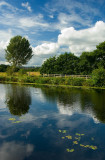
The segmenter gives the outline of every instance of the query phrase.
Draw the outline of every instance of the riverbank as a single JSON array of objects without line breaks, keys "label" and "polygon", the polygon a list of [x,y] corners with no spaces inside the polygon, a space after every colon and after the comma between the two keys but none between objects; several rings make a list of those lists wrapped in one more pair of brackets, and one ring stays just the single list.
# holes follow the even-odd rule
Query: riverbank
[{"label": "riverbank", "polygon": [[82,88],[89,89],[87,88],[101,89],[105,89],[105,86],[95,86],[94,83],[93,79],[78,78],[64,77],[41,77],[36,76],[32,77],[33,76],[29,76],[23,75],[25,76],[0,76],[0,83],[4,83],[17,84],[34,85],[41,86],[51,86],[69,88],[73,87],[74,88]]}]

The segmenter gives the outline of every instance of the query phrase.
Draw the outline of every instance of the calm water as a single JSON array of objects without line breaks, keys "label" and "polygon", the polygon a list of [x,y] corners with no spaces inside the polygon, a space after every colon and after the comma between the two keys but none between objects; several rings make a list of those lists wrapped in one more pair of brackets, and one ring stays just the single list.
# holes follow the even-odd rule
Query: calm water
[{"label": "calm water", "polygon": [[105,160],[105,90],[79,89],[69,89],[49,87],[36,87],[24,86],[0,84],[0,160]]}]

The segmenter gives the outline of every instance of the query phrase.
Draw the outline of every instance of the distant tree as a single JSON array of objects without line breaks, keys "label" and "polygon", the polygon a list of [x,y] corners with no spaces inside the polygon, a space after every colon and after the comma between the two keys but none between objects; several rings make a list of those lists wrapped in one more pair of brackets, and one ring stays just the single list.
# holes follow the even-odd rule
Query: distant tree
[{"label": "distant tree", "polygon": [[79,65],[79,69],[81,74],[90,74],[94,68],[94,64],[95,60],[94,55],[93,56],[92,52],[83,52],[80,57]]},{"label": "distant tree", "polygon": [[96,68],[104,67],[103,68],[105,69],[105,41],[103,42],[96,46],[96,48],[98,49],[94,50],[93,54],[94,53],[95,60],[95,64]]},{"label": "distant tree", "polygon": [[75,54],[69,53],[65,53],[63,54],[59,55],[61,56],[55,57],[55,56],[46,60],[43,64],[40,70],[41,73],[54,74],[56,73],[61,74],[77,74],[78,72],[78,66],[79,58],[74,55]]},{"label": "distant tree", "polygon": [[80,57],[78,57],[71,53],[66,53],[62,54],[57,57],[53,57],[46,60],[41,67],[40,71],[42,72],[40,73],[47,73],[52,74],[50,73],[67,74],[91,74],[93,70],[100,68],[104,68],[105,70],[105,42],[103,42],[96,46],[96,50],[95,50],[91,52],[83,52]]},{"label": "distant tree", "polygon": [[0,66],[0,72],[6,72],[8,65],[2,64]]},{"label": "distant tree", "polygon": [[24,37],[20,36],[16,36],[12,38],[11,38],[10,42],[5,51],[6,51],[5,57],[8,62],[15,68],[19,66],[21,66],[25,64],[27,64],[27,63],[31,58],[33,56],[32,53],[32,48],[30,46],[29,41]]},{"label": "distant tree", "polygon": [[92,78],[94,82],[94,85],[97,86],[102,86],[100,87],[105,86],[105,69],[103,68],[98,68],[100,69],[96,69],[92,71]]},{"label": "distant tree", "polygon": [[58,66],[57,71],[58,73],[65,74],[78,74],[79,73],[78,68],[78,66],[79,58],[74,55],[75,54],[65,52],[65,53],[60,55],[57,59],[56,62],[57,60],[56,65]]},{"label": "distant tree", "polygon": [[51,57],[48,59],[43,63],[41,68],[40,69],[40,73],[42,74],[43,73],[48,74],[52,74],[56,72],[56,57],[54,56],[55,57]]}]

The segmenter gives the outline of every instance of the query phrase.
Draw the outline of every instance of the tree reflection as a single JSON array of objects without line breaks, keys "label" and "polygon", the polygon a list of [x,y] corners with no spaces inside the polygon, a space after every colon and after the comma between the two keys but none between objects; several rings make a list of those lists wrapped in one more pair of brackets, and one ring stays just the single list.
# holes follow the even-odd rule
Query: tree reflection
[{"label": "tree reflection", "polygon": [[92,89],[88,90],[85,90],[85,94],[81,94],[81,105],[84,110],[88,109],[90,108],[93,112],[96,118],[100,121],[105,123],[105,91],[103,90]]},{"label": "tree reflection", "polygon": [[6,90],[7,92],[6,96],[6,100],[5,103],[7,104],[7,108],[8,107],[11,114],[21,116],[22,114],[26,114],[27,113],[29,109],[29,105],[31,104],[31,100],[30,91],[28,87],[26,88],[27,87],[23,87],[15,85],[8,85]]},{"label": "tree reflection", "polygon": [[[82,89],[70,88],[66,88],[46,87],[42,87],[42,92],[46,98],[51,100],[53,101],[57,100],[58,104],[59,104],[58,109],[60,108],[60,104],[61,106],[60,112],[62,108],[63,109],[62,113],[65,113],[68,112],[68,114],[75,111],[83,112],[87,114],[89,114],[94,118],[95,118],[100,121],[105,123],[105,90],[89,89]],[[65,112],[64,111],[65,109]]]}]

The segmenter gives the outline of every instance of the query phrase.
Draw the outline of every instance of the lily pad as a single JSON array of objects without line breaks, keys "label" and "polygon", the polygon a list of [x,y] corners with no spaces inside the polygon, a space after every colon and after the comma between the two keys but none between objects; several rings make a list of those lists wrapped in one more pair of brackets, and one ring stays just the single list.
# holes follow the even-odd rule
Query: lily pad
[{"label": "lily pad", "polygon": [[16,122],[11,122],[14,123],[21,123],[21,121],[14,121]]},{"label": "lily pad", "polygon": [[66,130],[63,130],[62,133],[66,133]]},{"label": "lily pad", "polygon": [[73,141],[73,144],[78,144],[78,142],[77,141]]},{"label": "lily pad", "polygon": [[65,151],[70,152],[74,152],[74,149],[68,149]]},{"label": "lily pad", "polygon": [[13,118],[9,118],[8,120],[9,120],[13,121],[17,119]]},{"label": "lily pad", "polygon": [[67,137],[65,138],[72,139],[72,136],[68,135],[69,136],[65,136]]}]

